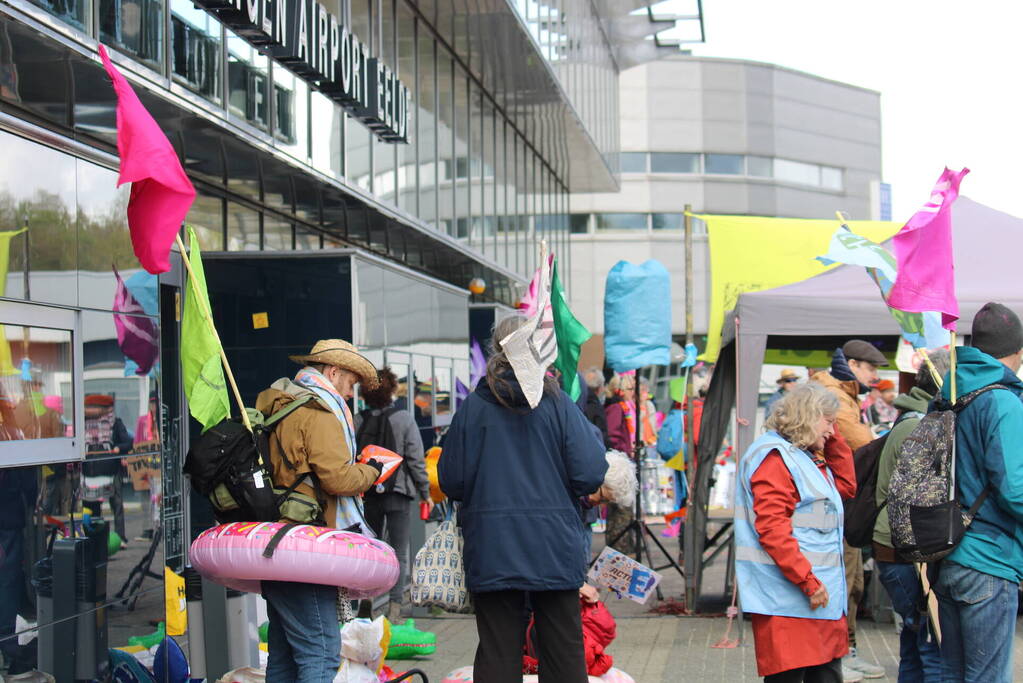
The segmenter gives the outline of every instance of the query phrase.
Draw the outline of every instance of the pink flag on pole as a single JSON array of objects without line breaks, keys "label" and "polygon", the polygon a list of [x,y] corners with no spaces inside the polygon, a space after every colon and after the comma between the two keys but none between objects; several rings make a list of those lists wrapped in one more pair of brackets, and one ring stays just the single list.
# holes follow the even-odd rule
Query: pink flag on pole
[{"label": "pink flag on pole", "polygon": [[129,83],[113,65],[104,46],[100,44],[99,51],[105,68],[112,81],[118,100],[116,113],[117,143],[120,160],[119,186],[127,182],[132,183],[127,212],[129,227],[135,255],[144,269],[153,275],[170,270],[169,252],[178,231],[195,197],[195,189],[187,177],[169,140],[143,105]]},{"label": "pink flag on pole", "polygon": [[910,312],[936,311],[942,313],[942,326],[953,331],[960,312],[955,291],[951,212],[952,205],[958,196],[960,182],[970,169],[964,168],[957,173],[945,168],[937,182],[928,201],[893,238],[898,265],[897,278],[887,298],[888,305],[895,309]]}]

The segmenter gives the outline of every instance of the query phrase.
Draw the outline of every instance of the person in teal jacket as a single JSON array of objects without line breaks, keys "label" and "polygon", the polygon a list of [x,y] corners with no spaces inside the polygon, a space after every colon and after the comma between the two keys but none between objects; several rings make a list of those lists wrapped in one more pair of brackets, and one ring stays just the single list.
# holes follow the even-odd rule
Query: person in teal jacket
[{"label": "person in teal jacket", "polygon": [[[1007,387],[982,394],[958,414],[956,426],[956,480],[960,503],[968,508],[987,487],[990,492],[957,548],[942,562],[935,590],[939,600],[943,681],[998,683],[1012,681],[1012,649],[1018,603],[1018,586],[1023,577],[1023,384],[1017,376],[1023,361],[1023,326],[1015,313],[998,303],[988,303],[974,316],[971,347],[958,349],[957,390],[959,397],[995,383]],[[943,384],[942,397],[949,399],[951,384],[947,377]]]}]

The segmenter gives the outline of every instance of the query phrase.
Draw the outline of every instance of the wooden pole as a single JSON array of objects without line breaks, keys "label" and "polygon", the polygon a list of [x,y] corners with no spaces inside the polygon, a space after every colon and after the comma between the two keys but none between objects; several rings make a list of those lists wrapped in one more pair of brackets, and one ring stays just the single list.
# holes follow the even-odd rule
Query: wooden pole
[{"label": "wooden pole", "polygon": [[203,297],[198,296],[198,287],[196,283],[196,277],[192,268],[188,254],[180,234],[176,234],[175,239],[188,275],[188,279],[192,287],[192,295],[197,297],[204,318],[210,331],[216,340],[221,359],[233,396],[239,407],[243,424],[251,433],[252,427],[231,369],[217,331],[213,322],[211,313],[206,304]]}]

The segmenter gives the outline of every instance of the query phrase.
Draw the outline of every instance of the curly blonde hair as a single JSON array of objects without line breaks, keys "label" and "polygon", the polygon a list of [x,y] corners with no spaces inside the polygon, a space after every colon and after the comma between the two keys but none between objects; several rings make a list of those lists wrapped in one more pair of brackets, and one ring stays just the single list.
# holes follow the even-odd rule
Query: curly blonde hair
[{"label": "curly blonde hair", "polygon": [[612,396],[616,394],[620,391],[632,391],[635,386],[635,379],[633,375],[615,374],[607,384],[607,393]]},{"label": "curly blonde hair", "polygon": [[765,424],[765,429],[774,431],[799,448],[806,449],[812,447],[817,440],[816,423],[823,417],[834,417],[839,411],[839,399],[827,389],[819,384],[810,382],[789,391],[773,406],[772,411]]}]

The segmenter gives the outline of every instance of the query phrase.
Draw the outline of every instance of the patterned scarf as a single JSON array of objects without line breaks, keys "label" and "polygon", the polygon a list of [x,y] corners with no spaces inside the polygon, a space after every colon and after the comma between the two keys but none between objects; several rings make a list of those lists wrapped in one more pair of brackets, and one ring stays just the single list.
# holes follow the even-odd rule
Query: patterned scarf
[{"label": "patterned scarf", "polygon": [[85,422],[85,437],[87,446],[107,445],[112,443],[114,425],[116,418],[113,408],[106,410],[104,413],[96,417],[86,417]]},{"label": "patterned scarf", "polygon": [[636,420],[634,404],[626,400],[622,400],[621,403],[623,415],[627,426],[630,438],[630,444],[634,445],[636,441]]},{"label": "patterned scarf", "polygon": [[[354,422],[351,412],[345,400],[326,377],[318,371],[309,367],[303,367],[295,377],[295,383],[311,391],[329,407],[342,426],[350,456],[349,465],[355,464],[357,458]],[[338,505],[336,525],[339,529],[352,530],[371,537],[376,537],[364,517],[361,500],[358,496],[348,497],[338,496]]]}]

